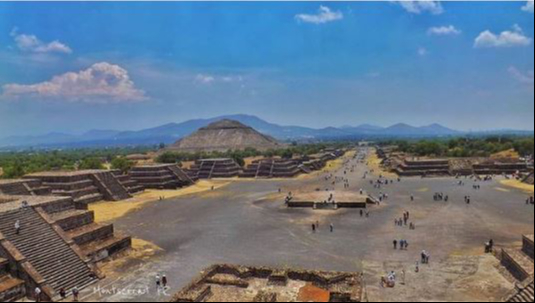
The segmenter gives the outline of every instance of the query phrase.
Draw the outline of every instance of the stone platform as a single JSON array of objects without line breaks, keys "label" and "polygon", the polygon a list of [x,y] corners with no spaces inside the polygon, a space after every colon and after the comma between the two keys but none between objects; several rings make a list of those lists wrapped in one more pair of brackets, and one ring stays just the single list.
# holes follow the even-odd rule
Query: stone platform
[{"label": "stone platform", "polygon": [[145,188],[156,189],[175,189],[184,187],[193,184],[194,182],[177,164],[161,164],[159,165],[155,165],[137,166],[131,169],[128,174],[130,179]]},{"label": "stone platform", "polygon": [[361,274],[355,273],[308,271],[293,269],[279,269],[259,267],[250,267],[227,265],[215,265],[202,272],[198,278],[173,297],[172,302],[362,302],[364,297],[364,288]]},{"label": "stone platform", "polygon": [[63,172],[45,172],[27,175],[24,178],[28,180],[39,180],[43,186],[50,188],[52,195],[71,197],[75,203],[84,204],[89,204],[103,200],[112,201],[117,201],[132,198],[127,188],[118,180],[113,171],[105,170],[81,170],[83,171]]},{"label": "stone platform", "polygon": [[197,160],[194,164],[189,171],[190,177],[196,179],[230,178],[237,177],[242,173],[242,168],[232,159],[223,158],[221,159],[205,159]]},{"label": "stone platform", "polygon": [[372,198],[368,196],[350,192],[336,192],[316,191],[316,192],[297,194],[291,198],[287,205],[290,208],[302,208],[325,209],[329,209],[336,210],[342,208],[366,208],[368,203],[374,203]]}]

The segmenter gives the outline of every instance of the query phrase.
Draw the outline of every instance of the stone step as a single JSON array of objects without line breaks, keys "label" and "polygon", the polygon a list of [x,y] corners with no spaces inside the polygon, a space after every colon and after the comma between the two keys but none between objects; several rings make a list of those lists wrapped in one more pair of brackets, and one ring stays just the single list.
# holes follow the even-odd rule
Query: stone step
[{"label": "stone step", "polygon": [[[20,252],[42,277],[43,277],[56,293],[62,288],[68,289],[79,284],[86,284],[96,279],[93,272],[86,264],[52,227],[33,209],[24,209],[0,214],[0,231]],[[22,231],[17,235],[13,227],[15,220],[20,220]]]},{"label": "stone step", "polygon": [[506,267],[517,280],[523,281],[534,275],[534,261],[529,257],[519,250],[511,249],[503,249],[502,252],[502,265]]}]

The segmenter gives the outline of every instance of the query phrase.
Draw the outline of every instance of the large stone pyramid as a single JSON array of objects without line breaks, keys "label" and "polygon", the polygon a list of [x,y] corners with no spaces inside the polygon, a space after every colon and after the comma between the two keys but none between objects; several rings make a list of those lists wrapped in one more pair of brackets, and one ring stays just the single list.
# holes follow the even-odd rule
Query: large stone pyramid
[{"label": "large stone pyramid", "polygon": [[225,152],[231,150],[243,150],[249,148],[253,148],[260,151],[283,148],[286,146],[280,143],[272,137],[262,134],[250,127],[236,121],[230,120],[222,120],[211,124],[206,127],[200,129],[193,134],[180,140],[168,148],[168,150],[182,152],[194,153],[195,152]]}]

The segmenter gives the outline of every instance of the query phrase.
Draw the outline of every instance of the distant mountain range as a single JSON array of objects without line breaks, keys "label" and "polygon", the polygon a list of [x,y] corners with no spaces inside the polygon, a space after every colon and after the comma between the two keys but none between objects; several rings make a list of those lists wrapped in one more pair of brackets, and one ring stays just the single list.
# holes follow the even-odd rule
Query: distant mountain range
[{"label": "distant mountain range", "polygon": [[224,119],[235,120],[252,127],[260,132],[271,136],[283,141],[310,141],[344,139],[410,138],[426,138],[449,137],[464,135],[485,135],[502,134],[533,135],[533,131],[523,131],[507,130],[472,133],[463,132],[451,129],[438,124],[434,124],[427,126],[417,127],[401,123],[386,128],[365,124],[356,127],[348,126],[337,128],[333,127],[317,129],[295,126],[282,126],[267,122],[255,116],[243,115],[220,116],[212,119],[202,119],[192,120],[181,123],[172,123],[153,128],[136,131],[93,130],[81,135],[76,135],[61,133],[52,133],[40,136],[14,136],[0,139],[0,148],[6,149],[27,148],[78,148],[153,145],[162,143],[171,144],[182,138],[211,123]]}]

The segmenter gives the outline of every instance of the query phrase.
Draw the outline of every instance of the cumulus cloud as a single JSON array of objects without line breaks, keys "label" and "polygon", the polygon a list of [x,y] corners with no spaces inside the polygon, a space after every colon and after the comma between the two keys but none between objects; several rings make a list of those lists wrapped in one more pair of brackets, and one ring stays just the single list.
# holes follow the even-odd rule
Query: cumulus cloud
[{"label": "cumulus cloud", "polygon": [[534,1],[527,1],[526,5],[522,7],[522,10],[526,12],[533,13],[534,13]]},{"label": "cumulus cloud", "polygon": [[26,52],[41,53],[57,53],[70,54],[73,52],[70,47],[56,40],[48,43],[42,41],[34,35],[22,34],[18,33],[18,29],[14,28],[10,34],[13,38],[17,47],[21,50]]},{"label": "cumulus cloud", "polygon": [[392,1],[393,3],[397,3],[407,11],[413,14],[417,14],[430,13],[434,15],[439,15],[444,13],[444,9],[440,1],[421,0],[419,1]]},{"label": "cumulus cloud", "polygon": [[459,35],[463,32],[455,27],[455,26],[451,25],[450,26],[432,27],[428,30],[428,34],[430,35],[443,36],[455,35]]},{"label": "cumulus cloud", "polygon": [[93,65],[88,69],[77,72],[71,72],[56,76],[48,81],[31,85],[11,84],[4,85],[2,97],[6,99],[28,98],[51,99],[62,101],[76,102],[103,103],[136,102],[146,100],[145,92],[136,88],[133,82],[130,78],[127,71],[120,66],[102,62]]},{"label": "cumulus cloud", "polygon": [[526,36],[521,28],[517,25],[515,25],[512,30],[506,31],[501,32],[500,34],[496,34],[488,30],[483,32],[476,38],[474,46],[477,48],[502,48],[526,46],[530,45],[532,43],[532,39]]},{"label": "cumulus cloud", "polygon": [[534,71],[532,70],[525,73],[520,71],[516,67],[512,66],[508,69],[508,71],[511,76],[519,82],[532,88],[534,87]]},{"label": "cumulus cloud", "polygon": [[320,6],[317,14],[299,14],[295,16],[296,20],[307,23],[318,24],[324,24],[330,22],[341,20],[344,18],[343,13],[339,11],[333,11],[328,7],[324,6]]}]

